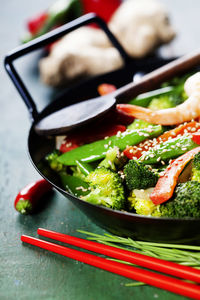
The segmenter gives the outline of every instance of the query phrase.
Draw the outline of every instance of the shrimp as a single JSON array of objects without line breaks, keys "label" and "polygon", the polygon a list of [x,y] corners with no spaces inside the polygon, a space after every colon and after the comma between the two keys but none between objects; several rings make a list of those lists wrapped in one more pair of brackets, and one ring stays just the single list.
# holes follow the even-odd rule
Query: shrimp
[{"label": "shrimp", "polygon": [[200,71],[187,79],[185,83],[184,88],[186,92],[189,97],[185,102],[173,108],[164,109],[155,111],[149,109],[134,105],[128,104],[118,104],[117,107],[118,110],[136,118],[141,119],[154,124],[169,125],[176,125],[185,122],[189,121],[198,117],[200,117]]}]

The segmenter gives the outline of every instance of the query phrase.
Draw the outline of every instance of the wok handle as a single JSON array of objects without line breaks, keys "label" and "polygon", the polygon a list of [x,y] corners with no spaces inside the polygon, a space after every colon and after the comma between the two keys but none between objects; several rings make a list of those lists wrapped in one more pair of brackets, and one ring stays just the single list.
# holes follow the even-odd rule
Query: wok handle
[{"label": "wok handle", "polygon": [[99,26],[105,33],[113,45],[116,47],[125,63],[126,65],[130,60],[130,58],[116,38],[109,29],[104,21],[98,16],[93,13],[89,13],[78,18],[56,29],[52,30],[52,31],[25,44],[18,47],[6,55],[4,62],[5,68],[10,77],[22,98],[30,114],[32,121],[37,120],[39,114],[35,103],[31,95],[22,80],[13,63],[16,59],[33,51],[43,47],[55,41],[60,38],[64,35],[80,27],[91,23],[95,23],[99,25]]}]

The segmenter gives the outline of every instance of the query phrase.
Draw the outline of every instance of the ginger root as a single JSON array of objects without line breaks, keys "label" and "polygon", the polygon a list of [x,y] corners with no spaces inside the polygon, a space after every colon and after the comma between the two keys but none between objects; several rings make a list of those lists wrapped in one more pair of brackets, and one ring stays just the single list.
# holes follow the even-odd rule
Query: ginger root
[{"label": "ginger root", "polygon": [[[86,76],[95,75],[112,71],[121,67],[123,63],[121,56],[118,52],[112,45],[102,30],[90,27],[82,27],[68,34],[55,44],[47,57],[41,59],[39,65],[41,79],[45,84],[53,86],[58,86],[76,78]],[[156,0],[125,0],[116,11],[112,17],[108,25],[111,30],[120,42],[129,55],[136,58],[140,58],[150,53],[156,47],[161,44],[170,42],[174,38],[175,33],[169,22],[167,14],[164,7]]]}]

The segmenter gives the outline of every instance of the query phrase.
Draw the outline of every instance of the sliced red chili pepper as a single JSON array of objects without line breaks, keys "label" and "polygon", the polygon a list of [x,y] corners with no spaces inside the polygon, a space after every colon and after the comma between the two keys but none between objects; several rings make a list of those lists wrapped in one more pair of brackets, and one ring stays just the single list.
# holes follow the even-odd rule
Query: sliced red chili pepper
[{"label": "sliced red chili pepper", "polygon": [[110,93],[116,90],[116,86],[111,84],[103,83],[104,84],[100,84],[97,88],[99,94],[101,95],[105,95]]},{"label": "sliced red chili pepper", "polygon": [[[159,143],[167,141],[170,138],[174,138],[178,136],[178,135],[182,135],[186,133],[193,133],[198,130],[200,129],[200,123],[193,121],[189,122],[189,123],[181,125],[169,131],[167,131],[157,138],[158,139],[150,140],[141,143],[136,146],[131,146],[127,147],[124,151],[124,155],[130,159],[133,159],[133,157],[140,158],[142,155],[144,151],[148,151],[151,148],[155,146],[155,144],[159,144]],[[200,136],[199,138],[199,142],[196,142],[195,139],[198,141],[197,135],[196,137],[192,140],[198,144],[200,144]]]},{"label": "sliced red chili pepper", "polygon": [[43,196],[52,189],[52,185],[44,179],[41,179],[37,181],[29,184],[22,189],[18,194],[15,199],[14,206],[17,211],[23,214],[26,214],[34,212],[39,203],[39,201],[42,197]]},{"label": "sliced red chili pepper", "polygon": [[190,160],[192,160],[197,153],[200,152],[200,146],[189,151],[176,159],[169,165],[165,171],[163,176],[160,177],[153,191],[150,196],[150,198],[155,205],[158,205],[164,202],[165,202],[171,198],[174,192],[175,186],[177,185],[178,179],[179,176],[184,168]]},{"label": "sliced red chili pepper", "polygon": [[32,35],[36,35],[43,26],[45,22],[48,18],[48,13],[46,12],[44,12],[36,16],[31,18],[27,23],[27,26],[29,31]]},{"label": "sliced red chili pepper", "polygon": [[61,143],[60,151],[64,153],[65,152],[67,152],[84,144],[90,143],[99,140],[103,139],[108,136],[112,136],[117,134],[118,132],[122,132],[126,130],[126,127],[123,125],[117,125],[113,124],[115,125],[110,125],[108,126],[106,125],[100,128],[96,129],[88,129],[84,131],[83,130],[78,132],[69,134],[62,144]]}]

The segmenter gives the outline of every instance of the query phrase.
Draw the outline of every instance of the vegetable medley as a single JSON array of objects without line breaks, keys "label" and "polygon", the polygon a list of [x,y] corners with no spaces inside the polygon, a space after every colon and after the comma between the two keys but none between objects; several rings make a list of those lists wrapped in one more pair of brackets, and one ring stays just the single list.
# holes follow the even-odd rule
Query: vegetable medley
[{"label": "vegetable medley", "polygon": [[180,218],[191,217],[200,218],[200,124],[199,120],[200,114],[200,72],[179,78],[175,78],[171,81],[162,85],[159,89],[140,95],[128,104],[119,104],[101,120],[92,126],[69,133],[66,137],[56,137],[56,150],[46,156],[45,161],[50,169],[58,175],[64,189],[85,201],[114,209],[127,211],[146,216]]}]

